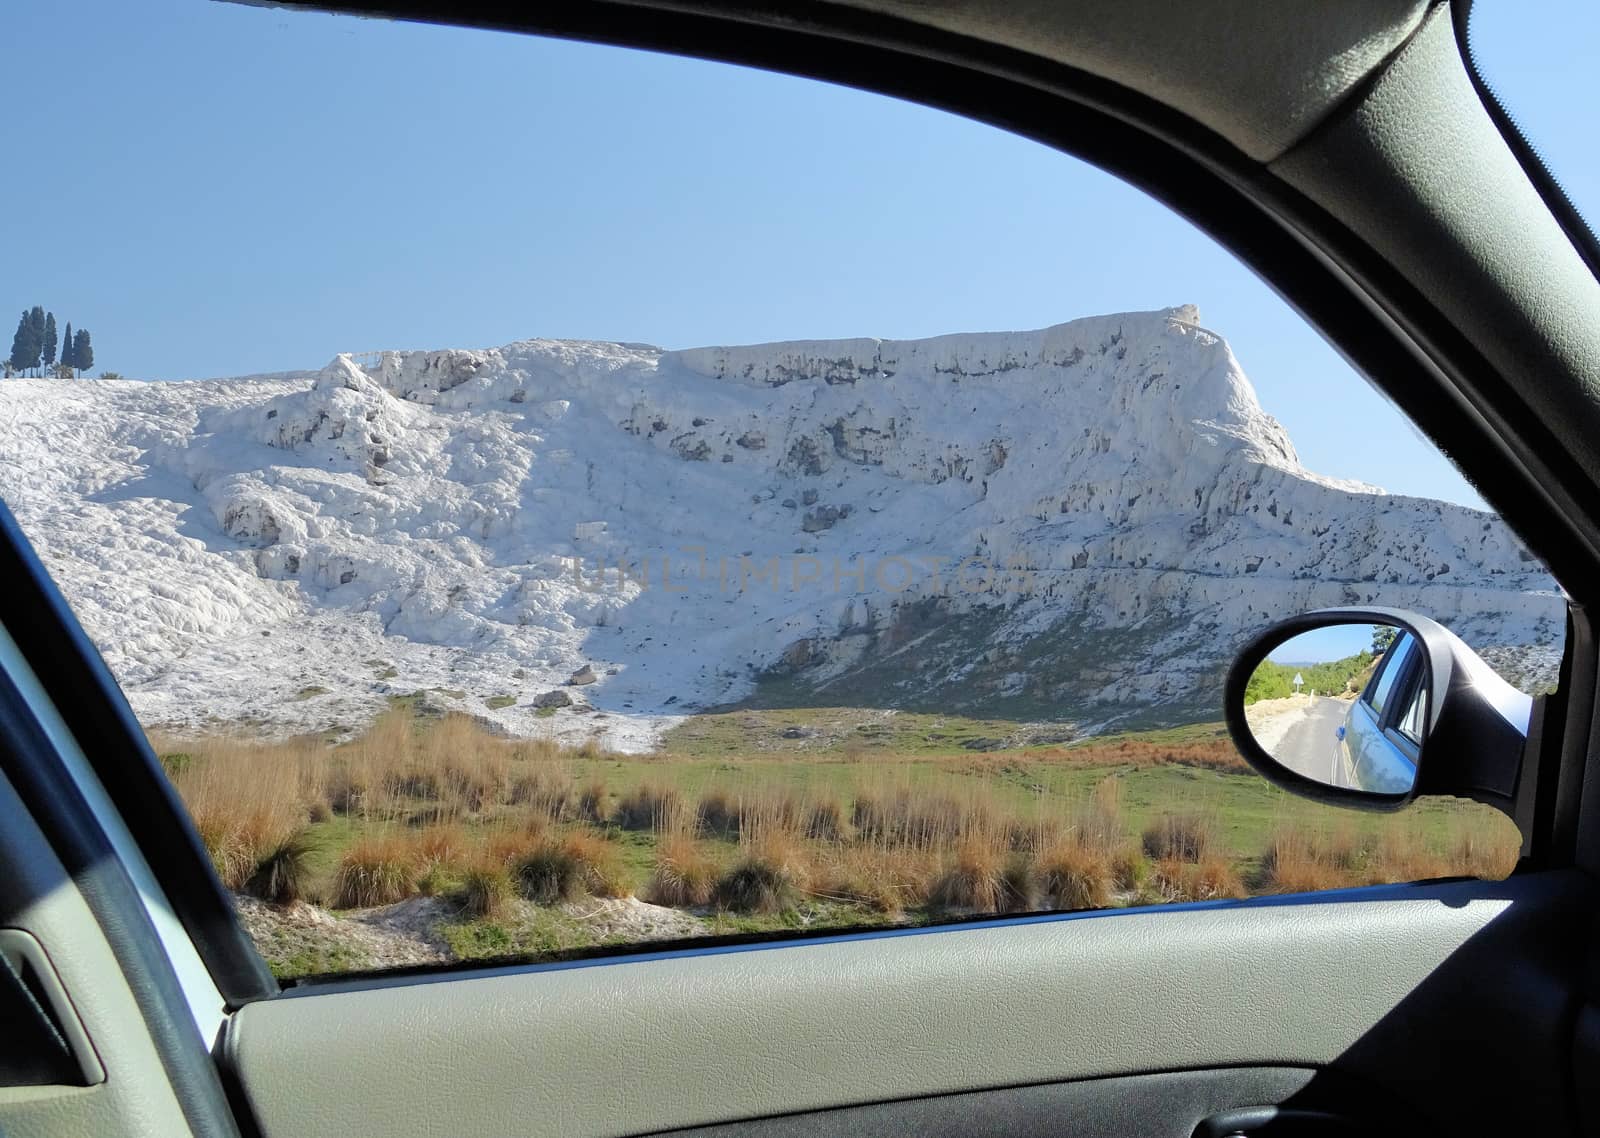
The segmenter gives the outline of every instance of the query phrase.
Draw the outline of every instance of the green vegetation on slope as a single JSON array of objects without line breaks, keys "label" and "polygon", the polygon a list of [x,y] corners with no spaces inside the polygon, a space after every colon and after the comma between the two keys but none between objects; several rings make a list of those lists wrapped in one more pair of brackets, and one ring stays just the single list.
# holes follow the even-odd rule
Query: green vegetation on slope
[{"label": "green vegetation on slope", "polygon": [[1249,704],[1265,699],[1278,699],[1297,694],[1292,682],[1297,674],[1303,681],[1302,691],[1336,695],[1358,693],[1372,670],[1375,660],[1372,652],[1364,650],[1357,654],[1330,662],[1313,664],[1284,664],[1264,659],[1256,668],[1246,685],[1245,702]]}]

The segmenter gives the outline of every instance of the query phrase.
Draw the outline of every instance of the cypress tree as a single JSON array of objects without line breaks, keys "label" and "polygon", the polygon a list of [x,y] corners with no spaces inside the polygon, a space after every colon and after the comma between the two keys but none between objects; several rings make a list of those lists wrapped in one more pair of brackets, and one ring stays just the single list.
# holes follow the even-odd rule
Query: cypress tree
[{"label": "cypress tree", "polygon": [[48,370],[55,364],[58,344],[58,335],[56,323],[53,312],[47,312],[45,319],[42,353],[42,359],[43,367]]},{"label": "cypress tree", "polygon": [[8,363],[13,370],[21,371],[30,366],[27,362],[28,322],[28,313],[24,310],[19,322],[8,359]]},{"label": "cypress tree", "polygon": [[65,333],[61,344],[60,355],[60,364],[68,370],[68,377],[71,378],[71,369],[75,366],[74,357],[74,334],[70,321],[66,324]]},{"label": "cypress tree", "polygon": [[27,319],[28,329],[28,340],[26,345],[30,362],[27,366],[35,370],[36,375],[39,367],[45,340],[45,313],[41,306],[36,306],[29,310]]},{"label": "cypress tree", "polygon": [[73,353],[74,367],[86,371],[94,365],[94,355],[89,330],[80,328],[75,334]]}]

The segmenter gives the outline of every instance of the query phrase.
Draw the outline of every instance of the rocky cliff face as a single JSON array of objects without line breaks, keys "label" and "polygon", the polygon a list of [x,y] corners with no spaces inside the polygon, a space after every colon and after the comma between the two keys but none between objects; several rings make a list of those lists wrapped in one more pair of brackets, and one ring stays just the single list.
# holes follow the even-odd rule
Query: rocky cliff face
[{"label": "rocky cliff face", "polygon": [[[5,384],[0,397],[12,409],[0,448],[11,502],[147,718],[252,717],[290,727],[352,721],[396,693],[422,688],[516,730],[600,731],[615,743],[638,746],[679,710],[746,699],[954,708],[996,716],[1136,724],[1215,716],[1219,678],[1237,642],[1268,621],[1316,606],[1376,602],[1419,610],[1521,665],[1549,666],[1558,647],[1563,607],[1554,583],[1493,515],[1320,477],[1303,469],[1283,428],[1262,410],[1225,341],[1183,308],[1082,319],[1036,332],[958,335],[919,341],[825,341],[667,352],[641,345],[526,340],[500,349],[342,356],[314,376],[172,384]],[[574,709],[542,721],[530,700],[588,662],[598,674]]]}]

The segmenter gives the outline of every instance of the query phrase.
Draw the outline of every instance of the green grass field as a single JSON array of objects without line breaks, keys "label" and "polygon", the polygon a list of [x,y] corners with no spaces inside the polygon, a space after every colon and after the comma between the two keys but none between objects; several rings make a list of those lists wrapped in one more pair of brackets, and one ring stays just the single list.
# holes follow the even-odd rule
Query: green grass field
[{"label": "green grass field", "polygon": [[[623,755],[494,736],[468,716],[421,717],[401,702],[360,737],[332,747],[319,738],[267,745],[223,737],[154,740],[229,888],[282,902],[306,897],[331,908],[389,903],[421,894],[460,899],[460,912],[436,929],[454,957],[546,956],[619,941],[619,933],[597,933],[557,902],[588,895],[664,900],[713,934],[909,922],[982,911],[1139,904],[1455,875],[1503,876],[1514,862],[1518,839],[1511,822],[1487,808],[1456,800],[1424,800],[1393,816],[1337,810],[1289,796],[1244,767],[1219,723],[1202,723],[1079,740],[1059,725],[846,707],[748,708],[697,716],[669,732],[657,754]],[[280,974],[359,967],[343,948],[264,944]],[[520,899],[509,907],[470,900],[485,879]]]}]

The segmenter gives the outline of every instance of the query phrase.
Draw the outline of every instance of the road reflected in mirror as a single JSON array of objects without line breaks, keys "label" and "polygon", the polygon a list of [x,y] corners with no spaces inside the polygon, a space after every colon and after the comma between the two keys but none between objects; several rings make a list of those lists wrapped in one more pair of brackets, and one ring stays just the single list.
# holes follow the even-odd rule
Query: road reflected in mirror
[{"label": "road reflected in mirror", "polygon": [[1255,741],[1281,765],[1322,784],[1383,794],[1404,794],[1412,788],[1427,725],[1427,679],[1421,647],[1411,634],[1391,624],[1332,624],[1297,634],[1274,648],[1252,673],[1245,692],[1245,717]]}]

